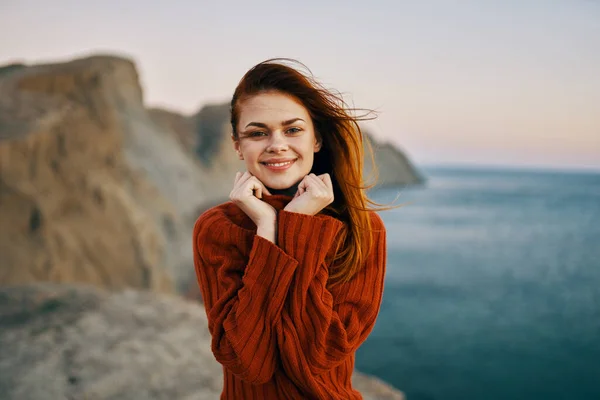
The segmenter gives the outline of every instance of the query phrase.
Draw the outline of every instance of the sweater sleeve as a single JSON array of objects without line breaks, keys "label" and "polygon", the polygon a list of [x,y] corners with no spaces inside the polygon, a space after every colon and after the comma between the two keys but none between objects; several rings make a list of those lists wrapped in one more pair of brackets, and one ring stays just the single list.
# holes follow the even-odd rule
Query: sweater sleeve
[{"label": "sweater sleeve", "polygon": [[[279,321],[285,298],[298,263],[270,241],[258,235],[251,236],[227,220],[224,215],[209,210],[196,221],[193,233],[194,265],[197,277],[208,318],[209,330],[212,336],[211,349],[217,361],[241,378],[251,383],[260,384],[269,381],[279,364],[278,352],[276,347],[275,326]],[[244,246],[249,249],[249,256],[242,255],[248,253],[241,250]]]},{"label": "sweater sleeve", "polygon": [[[300,261],[277,329],[277,339],[283,366],[287,374],[297,385],[306,387],[315,381],[314,377],[329,371],[346,360],[364,342],[374,326],[381,305],[386,264],[386,232],[381,218],[372,211],[371,216],[374,232],[372,250],[363,267],[349,282],[342,284],[335,289],[335,298],[327,288],[329,268],[322,258],[321,247],[327,245],[330,239],[325,236],[330,233],[324,223],[309,216],[287,214],[282,217],[279,231],[295,225],[298,231],[296,235],[285,235],[291,239],[280,238],[284,251]],[[306,232],[306,238],[299,232]]]}]

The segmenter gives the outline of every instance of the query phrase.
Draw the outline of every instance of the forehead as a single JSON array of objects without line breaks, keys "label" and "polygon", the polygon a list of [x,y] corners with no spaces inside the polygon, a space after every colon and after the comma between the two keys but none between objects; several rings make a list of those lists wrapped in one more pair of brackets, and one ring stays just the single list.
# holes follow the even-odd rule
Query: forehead
[{"label": "forehead", "polygon": [[239,122],[242,127],[251,122],[260,122],[271,125],[279,125],[282,121],[294,118],[301,118],[309,122],[309,116],[308,111],[298,100],[291,96],[282,93],[274,92],[267,92],[258,94],[243,100],[240,104],[240,115]]}]

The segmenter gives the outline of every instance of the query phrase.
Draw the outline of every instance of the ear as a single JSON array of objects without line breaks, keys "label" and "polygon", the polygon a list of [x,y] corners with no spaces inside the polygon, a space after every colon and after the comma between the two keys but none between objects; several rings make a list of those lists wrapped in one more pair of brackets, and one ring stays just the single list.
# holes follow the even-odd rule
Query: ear
[{"label": "ear", "polygon": [[319,152],[322,146],[322,139],[320,135],[318,134],[315,135],[315,140],[314,151],[315,153]]},{"label": "ear", "polygon": [[239,140],[237,140],[232,136],[233,143],[234,147],[234,149],[237,153],[240,160],[244,160],[243,155],[241,151],[240,146]]}]

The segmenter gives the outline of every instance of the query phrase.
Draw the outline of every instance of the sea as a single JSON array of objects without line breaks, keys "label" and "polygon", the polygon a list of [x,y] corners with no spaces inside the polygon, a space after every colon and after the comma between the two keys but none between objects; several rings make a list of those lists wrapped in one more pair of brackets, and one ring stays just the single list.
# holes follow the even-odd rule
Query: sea
[{"label": "sea", "polygon": [[370,336],[356,352],[357,370],[374,375],[403,391],[408,400],[543,400],[600,400],[600,172],[548,171],[487,168],[428,167],[421,169],[427,183],[416,187],[374,189],[368,195],[375,201],[403,205],[393,210],[379,212],[387,228],[387,270],[383,300],[379,316]]}]

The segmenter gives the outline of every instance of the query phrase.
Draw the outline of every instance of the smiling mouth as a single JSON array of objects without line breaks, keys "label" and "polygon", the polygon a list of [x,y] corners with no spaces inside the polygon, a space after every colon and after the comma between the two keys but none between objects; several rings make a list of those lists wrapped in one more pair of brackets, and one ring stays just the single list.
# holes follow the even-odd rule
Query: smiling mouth
[{"label": "smiling mouth", "polygon": [[293,160],[282,162],[277,162],[271,163],[263,162],[260,164],[262,164],[268,169],[272,171],[284,171],[290,168],[297,160]]},{"label": "smiling mouth", "polygon": [[296,161],[294,160],[289,160],[291,161],[272,163],[268,163],[264,162],[261,164],[271,167],[282,167],[290,165]]}]

